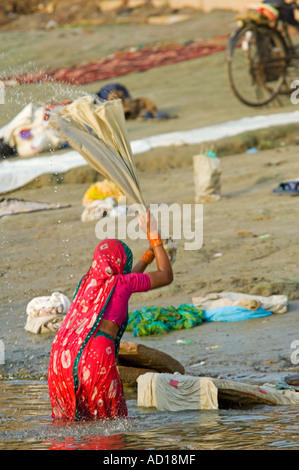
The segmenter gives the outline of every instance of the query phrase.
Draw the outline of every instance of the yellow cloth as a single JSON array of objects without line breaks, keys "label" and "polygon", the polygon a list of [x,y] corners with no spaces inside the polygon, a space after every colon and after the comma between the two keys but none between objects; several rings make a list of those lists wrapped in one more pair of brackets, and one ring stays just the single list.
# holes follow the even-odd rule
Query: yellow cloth
[{"label": "yellow cloth", "polygon": [[102,200],[108,197],[113,197],[117,202],[119,197],[123,196],[123,194],[116,184],[106,179],[104,181],[95,183],[96,184],[91,185],[89,189],[85,192],[83,200],[83,205],[87,205],[95,200]]}]

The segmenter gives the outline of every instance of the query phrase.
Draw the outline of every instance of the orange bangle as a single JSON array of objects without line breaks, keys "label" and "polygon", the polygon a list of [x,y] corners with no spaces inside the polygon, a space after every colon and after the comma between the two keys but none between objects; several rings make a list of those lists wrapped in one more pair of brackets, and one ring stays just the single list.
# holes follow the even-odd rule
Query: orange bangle
[{"label": "orange bangle", "polygon": [[163,244],[163,242],[158,231],[154,231],[156,232],[152,232],[147,235],[149,241],[152,248],[154,248]]},{"label": "orange bangle", "polygon": [[152,250],[148,249],[148,251],[147,249],[143,255],[142,254],[141,261],[144,263],[148,265],[152,263],[155,258],[154,252]]}]

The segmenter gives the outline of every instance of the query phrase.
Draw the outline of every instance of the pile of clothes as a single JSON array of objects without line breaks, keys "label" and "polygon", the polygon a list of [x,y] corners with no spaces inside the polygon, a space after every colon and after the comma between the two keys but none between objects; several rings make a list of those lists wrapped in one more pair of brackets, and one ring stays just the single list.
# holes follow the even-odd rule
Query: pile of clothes
[{"label": "pile of clothes", "polygon": [[58,292],[54,292],[51,296],[44,296],[33,298],[28,304],[26,309],[27,317],[27,321],[25,326],[25,330],[34,334],[47,333],[56,333],[60,327],[70,307],[71,303],[69,299],[64,295]]},{"label": "pile of clothes", "polygon": [[13,156],[31,157],[43,152],[68,147],[68,143],[48,126],[51,113],[55,112],[70,103],[70,101],[65,101],[61,103],[55,103],[43,106],[37,106],[31,102],[5,126],[0,131],[0,157],[5,158]]},{"label": "pile of clothes", "polygon": [[83,199],[83,205],[84,209],[81,218],[82,223],[101,219],[108,216],[115,217],[121,214],[126,214],[127,207],[125,201],[125,196],[115,183],[114,183],[106,179],[101,182],[98,182],[90,186],[90,187],[85,193]]}]

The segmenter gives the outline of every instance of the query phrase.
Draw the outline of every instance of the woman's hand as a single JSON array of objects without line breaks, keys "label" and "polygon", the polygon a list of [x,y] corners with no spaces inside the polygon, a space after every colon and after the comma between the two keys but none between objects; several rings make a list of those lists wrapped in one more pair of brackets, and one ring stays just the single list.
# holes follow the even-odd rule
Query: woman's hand
[{"label": "woman's hand", "polygon": [[[155,255],[157,266],[157,271],[153,271],[148,274],[151,280],[151,289],[154,289],[165,286],[169,284],[173,281],[173,273],[171,264],[168,256],[163,246],[163,243],[157,229],[157,224],[154,216],[148,211],[139,215],[139,224],[141,228],[147,236]],[[140,261],[138,267],[139,273],[141,268],[144,270],[145,264]]]},{"label": "woman's hand", "polygon": [[145,213],[141,213],[139,216],[139,225],[140,227],[146,235],[157,231],[157,224],[155,218],[150,212],[150,210],[149,210]]}]

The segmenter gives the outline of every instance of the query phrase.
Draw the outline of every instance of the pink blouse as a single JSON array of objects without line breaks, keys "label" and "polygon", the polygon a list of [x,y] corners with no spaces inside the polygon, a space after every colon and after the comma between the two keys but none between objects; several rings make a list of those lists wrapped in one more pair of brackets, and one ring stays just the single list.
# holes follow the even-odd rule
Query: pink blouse
[{"label": "pink blouse", "polygon": [[151,284],[150,278],[148,274],[138,273],[133,273],[127,274],[120,275],[113,293],[108,305],[104,314],[103,319],[109,320],[116,323],[120,328],[126,319],[128,304],[129,299],[132,293],[139,292],[145,292],[150,290]]}]

